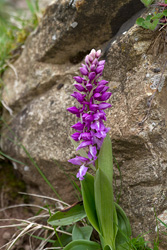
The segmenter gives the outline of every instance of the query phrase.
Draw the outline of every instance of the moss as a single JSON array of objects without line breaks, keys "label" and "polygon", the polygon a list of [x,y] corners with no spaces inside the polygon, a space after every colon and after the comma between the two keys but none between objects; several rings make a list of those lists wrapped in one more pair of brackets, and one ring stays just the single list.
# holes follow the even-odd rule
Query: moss
[{"label": "moss", "polygon": [[6,194],[4,195],[7,196],[8,201],[19,199],[20,195],[18,192],[24,192],[26,191],[26,187],[25,183],[21,180],[21,176],[19,174],[13,167],[10,163],[5,161],[1,161],[0,164],[0,193]]}]

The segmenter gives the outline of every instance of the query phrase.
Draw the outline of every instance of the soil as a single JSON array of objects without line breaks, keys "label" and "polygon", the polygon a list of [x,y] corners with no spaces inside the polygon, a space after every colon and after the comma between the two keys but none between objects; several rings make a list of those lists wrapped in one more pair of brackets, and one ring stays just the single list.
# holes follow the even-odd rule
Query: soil
[{"label": "soil", "polygon": [[[28,203],[28,199],[22,195],[18,194],[18,192],[25,192],[26,188],[25,183],[21,180],[21,176],[14,170],[12,165],[9,162],[5,161],[1,161],[0,164],[0,247],[4,246],[7,242],[8,244],[12,238],[14,234],[18,229],[19,228],[11,227],[5,227],[5,226],[19,223],[15,221],[11,221],[12,218],[17,219],[25,219],[30,217],[33,216],[33,212],[28,208],[24,207],[17,207],[8,209],[4,209],[6,208],[13,205],[22,204]],[[17,242],[13,248],[15,250],[29,250],[30,248],[29,244],[28,237],[25,237],[21,239],[17,241]],[[2,220],[7,219],[6,222]],[[2,248],[6,250],[6,247]]]},{"label": "soil", "polygon": [[[33,207],[27,206],[33,204],[43,206],[48,204],[42,202],[38,197],[34,200],[31,196],[24,195],[19,193],[20,192],[26,193],[26,186],[22,179],[21,175],[18,171],[14,169],[13,165],[9,161],[5,160],[0,162],[0,249],[8,249],[4,245],[8,243],[18,235],[21,231],[18,226],[13,227],[14,223],[15,224],[23,223],[15,219],[21,220],[25,220],[36,215],[41,214],[39,207]],[[25,236],[20,238],[13,246],[12,250],[37,250],[42,241],[31,236],[31,232],[30,234],[25,234]],[[40,230],[35,231],[35,236],[39,235],[41,237],[46,239],[50,233],[49,231],[42,229],[38,229]],[[37,220],[36,218],[34,222],[38,222],[40,224],[47,224],[47,217]],[[47,243],[47,247],[52,246]],[[15,206],[14,208],[10,208],[11,206]],[[50,204],[49,207],[53,207]],[[7,226],[12,225],[9,227]]]}]

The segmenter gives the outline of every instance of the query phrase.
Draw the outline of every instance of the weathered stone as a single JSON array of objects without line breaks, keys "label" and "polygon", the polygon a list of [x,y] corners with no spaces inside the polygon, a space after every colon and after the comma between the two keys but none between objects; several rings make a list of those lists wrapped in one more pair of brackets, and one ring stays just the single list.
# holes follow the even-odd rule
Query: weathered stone
[{"label": "weathered stone", "polygon": [[6,231],[6,232],[3,233],[2,238],[5,240],[10,240],[11,236],[11,234],[10,233]]},{"label": "weathered stone", "polygon": [[[94,47],[98,46],[102,43],[110,39],[118,30],[122,23],[134,14],[138,10],[142,8],[142,5],[139,0],[114,1],[88,0],[80,1],[59,0],[52,3],[46,10],[45,14],[38,27],[27,40],[24,51],[21,56],[16,62],[14,66],[16,70],[15,72],[11,70],[7,71],[5,78],[8,79],[8,83],[5,88],[3,99],[7,106],[15,109],[23,106],[23,104],[29,102],[35,95],[47,90],[60,79],[62,74],[69,69],[71,70],[72,64],[75,64],[81,61],[86,53]],[[36,60],[44,62],[39,64]],[[52,62],[53,66],[49,64],[47,64]],[[74,27],[76,23],[79,24],[75,27]],[[66,64],[61,64],[66,61]],[[58,63],[55,68],[55,63]]]},{"label": "weathered stone", "polygon": [[[121,170],[123,181],[121,202],[126,211],[129,215],[133,226],[133,231],[139,233],[147,232],[151,231],[150,235],[145,236],[152,241],[155,233],[155,228],[156,222],[154,208],[157,216],[167,209],[167,202],[165,197],[167,192],[166,185],[167,157],[166,151],[167,135],[166,127],[167,117],[167,102],[165,97],[167,93],[166,87],[163,87],[162,91],[157,93],[151,107],[150,113],[147,119],[142,124],[141,121],[146,117],[148,106],[148,101],[154,92],[150,87],[156,77],[162,74],[166,81],[167,71],[161,65],[165,63],[166,51],[158,51],[156,57],[154,54],[155,48],[157,49],[156,41],[159,44],[164,43],[163,38],[160,42],[160,33],[154,33],[135,26],[125,34],[118,40],[113,42],[107,54],[107,66],[105,69],[105,78],[110,79],[113,94],[112,101],[113,107],[108,114],[108,124],[111,128],[111,136],[113,143],[113,151]],[[156,71],[157,68],[161,68],[161,72]]]},{"label": "weathered stone", "polygon": [[[59,14],[56,18],[57,25],[55,30],[61,31],[59,36],[51,46],[51,39],[49,34],[54,35],[52,21],[55,12],[62,9],[62,16],[74,17],[67,27],[80,17],[81,23],[85,23],[80,14],[97,16],[103,13],[103,7],[108,8],[106,5],[100,6],[99,1],[91,1],[89,12],[83,13],[89,1],[74,1],[82,4],[77,8],[72,5],[67,8],[67,2],[63,0],[62,5],[58,7],[59,0],[52,5],[48,8],[39,28],[27,41],[25,49],[22,55],[14,65],[18,78],[10,68],[3,77],[6,85],[3,95],[3,102],[14,111],[12,119],[4,111],[4,116],[8,121],[9,128],[14,131],[15,135],[4,126],[1,144],[4,151],[11,156],[25,162],[25,166],[17,166],[27,182],[36,186],[42,193],[50,194],[49,188],[45,184],[28,158],[23,148],[15,145],[12,141],[18,139],[23,144],[64,200],[69,201],[73,199],[69,193],[74,193],[61,169],[67,173],[76,172],[76,167],[71,167],[66,161],[75,154],[75,152],[67,136],[71,134],[70,125],[74,123],[74,117],[66,112],[66,108],[74,104],[70,95],[73,89],[73,76],[78,74],[79,63],[74,65],[70,58],[80,52],[84,52],[79,60],[81,60],[85,52],[95,46],[103,47],[103,57],[107,60],[103,77],[109,81],[109,86],[113,93],[111,101],[113,107],[107,113],[107,125],[111,128],[110,133],[113,144],[113,153],[120,167],[122,178],[122,194],[120,202],[130,218],[134,235],[141,233],[150,232],[145,236],[152,241],[155,234],[156,220],[154,214],[154,208],[160,219],[162,214],[166,219],[167,202],[166,198],[167,190],[167,133],[166,129],[167,113],[166,86],[163,87],[161,92],[157,92],[154,99],[149,113],[147,111],[148,100],[154,92],[150,87],[162,73],[166,84],[167,71],[163,66],[167,54],[164,49],[165,41],[162,33],[145,30],[135,25],[128,32],[124,32],[121,37],[116,40],[111,40],[112,28],[108,37],[104,35],[109,26],[109,13],[103,21],[104,32],[98,21],[94,27],[99,33],[90,32],[91,23],[87,30],[86,38],[91,40],[85,45],[84,29],[70,28],[65,32],[65,25],[60,26],[62,20],[58,20]],[[95,7],[98,2],[100,11],[91,12],[93,2]],[[115,168],[115,178],[119,181],[119,172]],[[116,183],[115,190],[120,189],[120,181]],[[104,40],[99,37],[94,38],[95,34],[100,37],[103,33]],[[117,6],[121,7],[121,2],[117,1]],[[44,36],[48,38],[44,44]],[[80,35],[81,40],[75,39]],[[55,51],[53,57],[49,56]],[[106,44],[100,44],[107,40]],[[42,51],[40,55],[39,47]],[[60,39],[63,44],[59,43]]]},{"label": "weathered stone", "polygon": [[116,0],[112,1],[108,0],[104,1],[98,0],[94,1],[90,0],[58,0],[53,2],[47,9],[39,27],[31,38],[27,51],[30,57],[35,57],[36,60],[52,63],[63,63],[69,60],[73,63],[79,62],[83,57],[92,47],[96,47],[100,44],[110,39],[114,35],[115,35],[122,23],[134,14],[138,9],[143,7],[140,1],[134,0]]}]

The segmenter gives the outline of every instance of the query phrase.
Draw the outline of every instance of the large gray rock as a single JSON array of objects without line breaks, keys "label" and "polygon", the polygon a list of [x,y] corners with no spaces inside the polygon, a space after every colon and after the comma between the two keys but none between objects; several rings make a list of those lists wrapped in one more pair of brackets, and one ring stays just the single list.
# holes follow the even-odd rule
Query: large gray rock
[{"label": "large gray rock", "polygon": [[160,80],[163,71],[162,79],[166,81],[167,72],[162,65],[165,61],[166,54],[164,50],[159,50],[156,43],[161,44],[159,33],[153,32],[135,26],[118,40],[113,42],[106,56],[107,66],[105,69],[105,78],[110,79],[111,89],[113,89],[112,103],[113,107],[108,114],[108,124],[111,128],[111,136],[113,143],[113,152],[119,164],[121,170],[123,181],[121,203],[129,215],[135,232],[148,232],[152,230],[148,239],[153,240],[153,236],[155,232],[155,213],[161,216],[167,208],[166,192],[167,192],[166,182],[167,164],[167,132],[166,128],[167,116],[166,110],[167,106],[166,96],[167,92],[166,86],[164,86],[161,92],[158,92],[153,100],[149,115],[147,117],[148,103],[149,99],[154,92],[150,87],[158,79]]},{"label": "large gray rock", "polygon": [[57,80],[61,78],[57,75],[62,75],[66,69],[71,68],[73,64],[79,63],[87,52],[103,43],[111,39],[111,38],[118,30],[122,23],[132,16],[137,10],[141,9],[142,5],[139,0],[135,0],[131,1],[127,0],[101,1],[83,0],[74,1],[56,0],[46,9],[44,17],[35,32],[28,38],[23,52],[20,58],[16,61],[14,66],[17,70],[17,76],[13,70],[6,71],[6,78],[8,81],[3,99],[6,104],[14,109],[22,108],[23,104],[29,102],[35,95],[45,91],[55,84]]},{"label": "large gray rock", "polygon": [[[116,22],[118,26],[120,20],[125,21],[125,10],[138,6],[140,1],[89,1],[84,1],[74,1],[70,3],[66,1],[57,1],[48,7],[39,27],[28,39],[21,57],[14,64],[15,70],[10,69],[4,74],[5,87],[3,94],[3,101],[8,110],[13,111],[12,117],[4,109],[4,119],[6,119],[11,130],[3,128],[1,141],[2,149],[11,156],[25,162],[25,166],[17,165],[28,185],[39,190],[44,194],[53,195],[45,184],[23,149],[14,143],[18,139],[23,144],[64,200],[69,201],[74,200],[74,193],[68,179],[64,173],[76,173],[76,167],[67,164],[67,160],[76,154],[68,138],[71,133],[70,126],[76,121],[74,117],[66,112],[66,108],[74,104],[70,95],[73,90],[73,76],[78,74],[78,68],[85,53],[94,47],[103,48],[103,56],[106,60],[104,78],[108,80],[113,94],[111,100],[113,107],[107,113],[107,125],[111,127],[110,133],[113,144],[113,152],[121,169],[122,177],[122,189],[121,204],[129,216],[131,221],[134,235],[151,231],[146,238],[153,240],[155,233],[156,222],[154,212],[161,218],[166,216],[167,203],[166,199],[167,187],[167,133],[166,128],[167,116],[166,85],[161,92],[157,92],[152,104],[150,112],[145,122],[141,123],[147,112],[147,102],[154,91],[150,87],[160,76],[163,71],[162,66],[167,53],[159,45],[164,43],[158,32],[153,32],[134,26],[115,40],[111,39],[117,28],[113,28]],[[114,189],[120,189],[119,173],[115,168],[115,177],[118,181]],[[167,71],[165,70],[162,79],[166,81]]]}]

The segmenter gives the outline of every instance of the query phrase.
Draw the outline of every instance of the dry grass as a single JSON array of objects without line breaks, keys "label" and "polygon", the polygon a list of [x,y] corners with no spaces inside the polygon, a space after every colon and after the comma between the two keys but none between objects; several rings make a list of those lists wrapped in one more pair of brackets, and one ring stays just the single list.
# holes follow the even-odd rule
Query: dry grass
[{"label": "dry grass", "polygon": [[[55,229],[47,225],[46,221],[50,216],[50,214],[54,214],[55,213],[55,209],[50,210],[45,207],[37,205],[31,204],[17,204],[19,205],[14,205],[6,207],[0,209],[0,212],[4,212],[9,209],[12,209],[20,207],[33,207],[37,208],[41,210],[41,213],[35,216],[25,219],[18,219],[14,218],[4,219],[0,219],[0,222],[4,222],[4,226],[0,226],[0,229],[5,228],[18,228],[18,230],[14,234],[9,242],[2,246],[0,249],[4,249],[9,250],[13,248],[15,244],[20,238],[26,236],[24,235],[29,235],[29,241],[30,249],[32,250],[34,249],[32,241],[33,238],[42,239],[38,246],[35,246],[35,250],[63,249],[60,247],[46,247],[49,241],[53,238],[55,234],[55,230],[59,233],[63,234],[72,235],[71,234],[65,231],[60,230],[60,226]],[[63,208],[68,206],[70,205],[66,203],[57,199],[56,199],[49,197],[36,194],[32,194],[20,192],[20,194],[21,194],[38,197],[39,198],[51,200],[55,201],[58,205],[58,207]],[[8,224],[10,225],[6,225],[6,222],[10,223]]]}]

